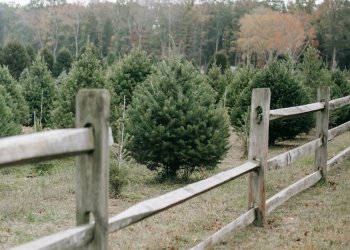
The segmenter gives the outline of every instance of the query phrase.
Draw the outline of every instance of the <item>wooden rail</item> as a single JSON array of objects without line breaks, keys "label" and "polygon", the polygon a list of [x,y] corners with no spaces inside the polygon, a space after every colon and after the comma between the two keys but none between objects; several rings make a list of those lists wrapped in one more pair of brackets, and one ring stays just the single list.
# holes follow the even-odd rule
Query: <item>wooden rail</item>
[{"label": "wooden rail", "polygon": [[202,193],[206,192],[225,183],[257,169],[258,164],[253,162],[248,162],[240,166],[226,171],[225,171],[201,181],[186,186],[186,187],[175,190],[155,198],[144,201],[133,206],[121,213],[109,219],[109,232],[114,232],[127,226],[135,223],[160,212],[175,205],[179,204]]},{"label": "wooden rail", "polygon": [[336,136],[340,135],[349,130],[350,130],[350,121],[347,122],[336,127],[331,129],[331,130],[328,131],[328,139],[329,141],[334,139]]},{"label": "wooden rail", "polygon": [[318,103],[314,103],[300,106],[285,108],[270,110],[270,120],[280,119],[285,117],[308,113],[318,111],[323,109],[324,108],[324,104],[320,102],[316,102]]},{"label": "wooden rail", "polygon": [[333,101],[330,101],[329,105],[329,109],[332,110],[338,109],[342,107],[350,104],[350,96],[345,96],[347,97],[344,97],[332,100]]},{"label": "wooden rail", "polygon": [[[244,164],[157,197],[138,203],[123,212],[108,219],[108,145],[113,143],[110,130],[108,126],[109,112],[109,97],[107,91],[85,90],[79,92],[76,103],[77,113],[76,129],[57,130],[7,138],[0,140],[0,168],[7,166],[15,165],[73,155],[77,155],[77,227],[51,235],[17,247],[12,248],[17,250],[30,249],[74,249],[78,248],[99,249],[108,249],[108,234],[119,230],[217,187],[227,182],[249,173],[249,187],[248,208],[246,212],[193,248],[197,250],[211,248],[216,244],[239,229],[253,223],[259,226],[264,226],[265,216],[294,196],[317,183],[321,179],[326,177],[329,170],[350,155],[350,147],[344,150],[327,162],[327,142],[337,136],[350,129],[350,121],[328,131],[328,121],[329,111],[350,104],[350,96],[329,101],[329,88],[319,88],[318,93],[318,102],[300,106],[274,110],[270,110],[270,91],[266,89],[255,89],[252,94],[250,139],[248,161]],[[317,124],[316,139],[289,151],[269,159],[267,150],[269,121],[310,112],[317,112]],[[265,171],[269,169],[285,167],[306,155],[315,152],[315,171],[265,201]],[[89,221],[91,212],[96,221]]]},{"label": "wooden rail", "polygon": [[16,136],[1,139],[0,148],[0,167],[29,163],[40,160],[46,160],[75,155],[91,152],[94,148],[93,133],[91,128],[83,128],[79,129],[63,129]]},{"label": "wooden rail", "polygon": [[286,152],[272,158],[268,160],[268,168],[271,169],[275,169],[285,167],[307,155],[312,153],[316,151],[316,149],[322,145],[322,140],[319,138],[312,141]]}]

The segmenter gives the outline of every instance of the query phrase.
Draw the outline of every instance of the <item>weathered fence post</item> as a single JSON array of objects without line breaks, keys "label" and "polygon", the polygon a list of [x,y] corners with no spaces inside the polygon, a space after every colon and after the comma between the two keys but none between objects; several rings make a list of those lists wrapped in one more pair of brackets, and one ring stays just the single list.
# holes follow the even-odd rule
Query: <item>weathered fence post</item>
[{"label": "weathered fence post", "polygon": [[267,88],[262,88],[258,89],[253,89],[251,104],[250,127],[249,145],[248,160],[256,161],[260,161],[260,166],[257,171],[250,174],[249,183],[249,208],[256,207],[256,216],[254,224],[258,226],[263,226],[265,218],[265,178],[264,174],[267,167],[269,124],[270,98],[270,90]]},{"label": "weathered fence post", "polygon": [[77,157],[77,164],[76,196],[77,210],[76,215],[77,225],[81,225],[90,223],[91,214],[95,222],[93,241],[89,245],[89,249],[97,249],[102,250],[107,249],[108,237],[108,185],[109,163],[108,133],[110,110],[110,98],[108,90],[86,89],[78,92],[76,99],[76,127],[90,127],[93,129],[94,149],[92,153],[82,155]]},{"label": "weathered fence post", "polygon": [[328,137],[329,115],[329,107],[330,95],[330,91],[329,87],[322,86],[317,89],[317,101],[324,103],[324,109],[317,112],[316,127],[316,137],[321,138],[322,140],[322,145],[316,150],[315,155],[315,170],[321,170],[323,179],[326,180],[327,178],[327,151]]}]

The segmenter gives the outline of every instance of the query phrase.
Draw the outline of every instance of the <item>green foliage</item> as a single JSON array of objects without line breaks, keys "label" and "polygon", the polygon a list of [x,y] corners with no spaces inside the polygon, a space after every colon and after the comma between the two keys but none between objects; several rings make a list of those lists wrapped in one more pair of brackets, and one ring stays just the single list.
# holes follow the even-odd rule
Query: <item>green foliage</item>
[{"label": "green foliage", "polygon": [[24,47],[17,41],[10,41],[12,42],[7,43],[3,49],[2,54],[2,61],[3,65],[7,66],[12,76],[17,80],[18,80],[22,71],[30,64],[28,55]]},{"label": "green foliage", "polygon": [[[230,112],[231,116],[231,121],[234,126],[245,126],[244,122],[246,119],[248,107],[250,106],[251,100],[251,93],[253,88],[270,88],[271,92],[271,109],[283,108],[305,104],[310,102],[310,98],[307,91],[300,85],[291,70],[285,62],[279,62],[275,61],[254,76],[250,83],[238,97],[233,107]],[[270,124],[269,139],[269,143],[272,144],[278,139],[285,139],[292,138],[301,133],[307,132],[312,128],[313,124],[312,116],[306,115],[294,118],[272,121]]]},{"label": "green foliage", "polygon": [[29,108],[27,103],[23,95],[21,86],[15,81],[9,72],[8,68],[2,67],[0,65],[0,85],[1,85],[5,88],[7,93],[11,96],[12,100],[8,105],[11,107],[13,114],[14,119],[17,124],[21,124],[24,125],[28,124],[29,118]]},{"label": "green foliage", "polygon": [[118,63],[112,66],[108,74],[108,79],[109,83],[113,89],[114,94],[118,97],[118,102],[120,105],[123,101],[123,95],[126,99],[126,105],[129,105],[131,103],[133,92],[136,86],[142,83],[147,77],[151,72],[151,62],[146,53],[135,48]]},{"label": "green foliage", "polygon": [[102,59],[101,56],[100,52],[99,51],[92,43],[88,43],[88,44],[82,47],[80,51],[77,59],[80,60],[82,57],[84,53],[85,55],[86,50],[91,50],[92,52],[95,56],[97,58],[100,60]]},{"label": "green foliage", "polygon": [[113,27],[112,22],[110,18],[108,18],[105,22],[103,27],[102,40],[102,56],[105,57],[108,55],[108,52],[111,41],[111,39],[113,35]]},{"label": "green foliage", "polygon": [[224,101],[225,104],[225,95],[226,87],[230,84],[230,80],[232,79],[230,70],[225,71],[224,75],[223,73],[222,75],[221,69],[217,66],[215,65],[214,64],[208,72],[206,76],[207,81],[210,85],[216,92],[217,94],[216,100],[217,104],[220,100]]},{"label": "green foliage", "polygon": [[53,68],[52,73],[54,77],[58,77],[63,71],[67,71],[65,72],[68,73],[71,67],[73,59],[71,54],[69,50],[65,48],[62,48],[58,53],[56,58],[56,62],[54,64]]},{"label": "green foliage", "polygon": [[54,61],[54,57],[52,53],[48,48],[45,48],[40,51],[40,56],[42,59],[45,64],[46,62],[46,65],[49,71],[51,72],[53,71]]},{"label": "green foliage", "polygon": [[228,81],[227,94],[227,106],[230,107],[234,107],[236,103],[237,100],[242,93],[245,88],[251,84],[252,79],[258,74],[259,70],[254,67],[253,65],[249,64],[237,69],[231,77],[229,77],[233,79]]},{"label": "green foliage", "polygon": [[[332,84],[331,93],[331,99],[334,99],[350,95],[350,85],[349,81],[347,77],[347,71],[342,71],[338,69],[330,73],[332,74],[331,75]],[[339,125],[350,120],[350,108],[347,104],[347,106],[341,108],[330,112],[330,127],[334,127]]]},{"label": "green foliage", "polygon": [[215,54],[211,60],[210,61],[208,66],[208,70],[206,71],[209,71],[212,67],[214,65],[218,66],[221,70],[222,74],[223,73],[230,67],[228,58],[226,54],[222,53],[218,52],[220,53]]},{"label": "green foliage", "polygon": [[16,124],[11,107],[7,105],[13,101],[10,95],[6,92],[5,87],[1,86],[0,87],[0,125],[1,123],[0,130],[0,137],[18,134],[21,130],[21,128],[17,122]]},{"label": "green foliage", "polygon": [[110,162],[111,160],[109,171],[109,181],[110,197],[115,198],[117,198],[121,193],[123,187],[127,182],[127,174],[126,167],[128,166],[123,165],[119,166],[116,159],[111,157]]},{"label": "green foliage", "polygon": [[55,103],[55,108],[51,114],[51,125],[55,127],[65,128],[67,127],[71,127],[74,125],[75,107],[75,97],[80,88],[102,88],[106,87],[103,69],[100,60],[96,56],[91,46],[89,46],[85,49],[85,53],[81,55],[80,59],[74,63],[71,70],[60,88],[57,101]]},{"label": "green foliage", "polygon": [[27,102],[29,106],[30,118],[30,124],[33,125],[34,121],[33,115],[35,110],[35,115],[37,120],[40,121],[41,125],[44,126],[48,125],[48,122],[50,118],[50,113],[53,108],[53,103],[56,97],[56,91],[53,78],[51,76],[43,59],[38,56],[31,66],[29,72],[29,74],[23,83],[24,87],[24,95]]},{"label": "green foliage", "polygon": [[50,162],[41,162],[34,164],[34,165],[32,169],[33,174],[37,176],[42,176],[49,175],[51,174],[54,167],[54,164]]},{"label": "green foliage", "polygon": [[298,74],[299,80],[304,86],[310,89],[312,96],[316,97],[317,88],[321,86],[329,86],[331,83],[330,75],[328,72],[328,70],[323,67],[323,63],[319,55],[319,51],[312,47],[309,47],[303,55],[303,62],[299,66],[299,70]]},{"label": "green foliage", "polygon": [[29,43],[26,47],[26,51],[28,55],[30,65],[31,64],[33,64],[31,63],[35,60],[36,54],[33,48]]},{"label": "green foliage", "polygon": [[215,104],[215,92],[205,81],[202,75],[191,63],[182,61],[177,58],[172,58],[158,65],[155,73],[149,76],[146,81],[135,90],[132,103],[129,107],[127,114],[127,130],[131,136],[130,142],[126,145],[132,157],[140,163],[144,164],[151,170],[159,171],[160,174],[166,177],[175,177],[180,171],[186,177],[196,170],[213,168],[224,156],[228,149],[229,126],[226,111]]}]

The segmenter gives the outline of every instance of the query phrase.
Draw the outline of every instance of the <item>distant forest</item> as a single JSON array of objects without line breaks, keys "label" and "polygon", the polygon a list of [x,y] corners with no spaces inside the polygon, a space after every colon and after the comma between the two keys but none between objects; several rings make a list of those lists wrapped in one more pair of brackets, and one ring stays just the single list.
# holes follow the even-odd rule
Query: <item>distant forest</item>
[{"label": "distant forest", "polygon": [[151,0],[135,1],[119,0],[112,2],[91,1],[87,4],[68,4],[63,0],[32,0],[27,6],[18,6],[11,4],[0,4],[0,47],[4,47],[8,42],[16,40],[26,46],[32,46],[36,52],[46,48],[51,51],[55,58],[59,50],[66,48],[76,57],[87,42],[93,43],[103,58],[112,62],[118,59],[135,47],[140,48],[157,59],[166,57],[172,53],[180,54],[197,65],[205,68],[215,53],[221,52],[228,56],[231,65],[250,62],[257,66],[262,66],[276,58],[288,55],[297,62],[309,44],[318,49],[326,65],[330,68],[338,67],[342,69],[350,67],[350,3],[346,0],[325,0],[321,5],[316,5],[314,0],[298,0],[286,6],[283,0],[241,0],[203,1],[187,0],[173,1]]}]

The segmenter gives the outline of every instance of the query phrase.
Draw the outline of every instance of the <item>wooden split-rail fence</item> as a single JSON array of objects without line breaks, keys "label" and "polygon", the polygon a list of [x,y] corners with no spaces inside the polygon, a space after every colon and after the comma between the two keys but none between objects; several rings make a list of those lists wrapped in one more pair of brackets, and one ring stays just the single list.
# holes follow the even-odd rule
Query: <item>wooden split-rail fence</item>
[{"label": "wooden split-rail fence", "polygon": [[[108,234],[112,233],[183,202],[246,174],[249,174],[249,207],[246,212],[192,249],[208,249],[239,229],[253,223],[258,226],[263,226],[266,214],[270,213],[293,196],[312,186],[322,179],[326,179],[329,171],[337,164],[350,155],[350,147],[344,150],[331,159],[327,161],[327,143],[335,137],[350,129],[350,121],[328,131],[329,117],[329,112],[336,109],[350,104],[350,96],[337,99],[330,101],[329,87],[320,87],[318,91],[317,102],[301,106],[270,110],[270,90],[266,88],[254,89],[252,95],[248,162],[210,177],[162,195],[139,203],[119,214],[110,218],[108,216],[108,177],[110,133],[109,128],[109,93],[105,90],[80,90],[76,99],[76,129],[63,129],[5,138],[0,140],[0,168],[21,164],[70,156],[77,156],[76,165],[77,169],[76,186],[76,227],[18,246],[12,249],[70,249],[83,248],[104,250],[108,248]],[[269,121],[311,112],[317,112],[316,139],[310,142],[274,157],[268,160],[268,141]],[[305,177],[266,200],[265,193],[265,172],[269,169],[286,167],[302,157],[315,152],[315,165],[313,173]]]}]

